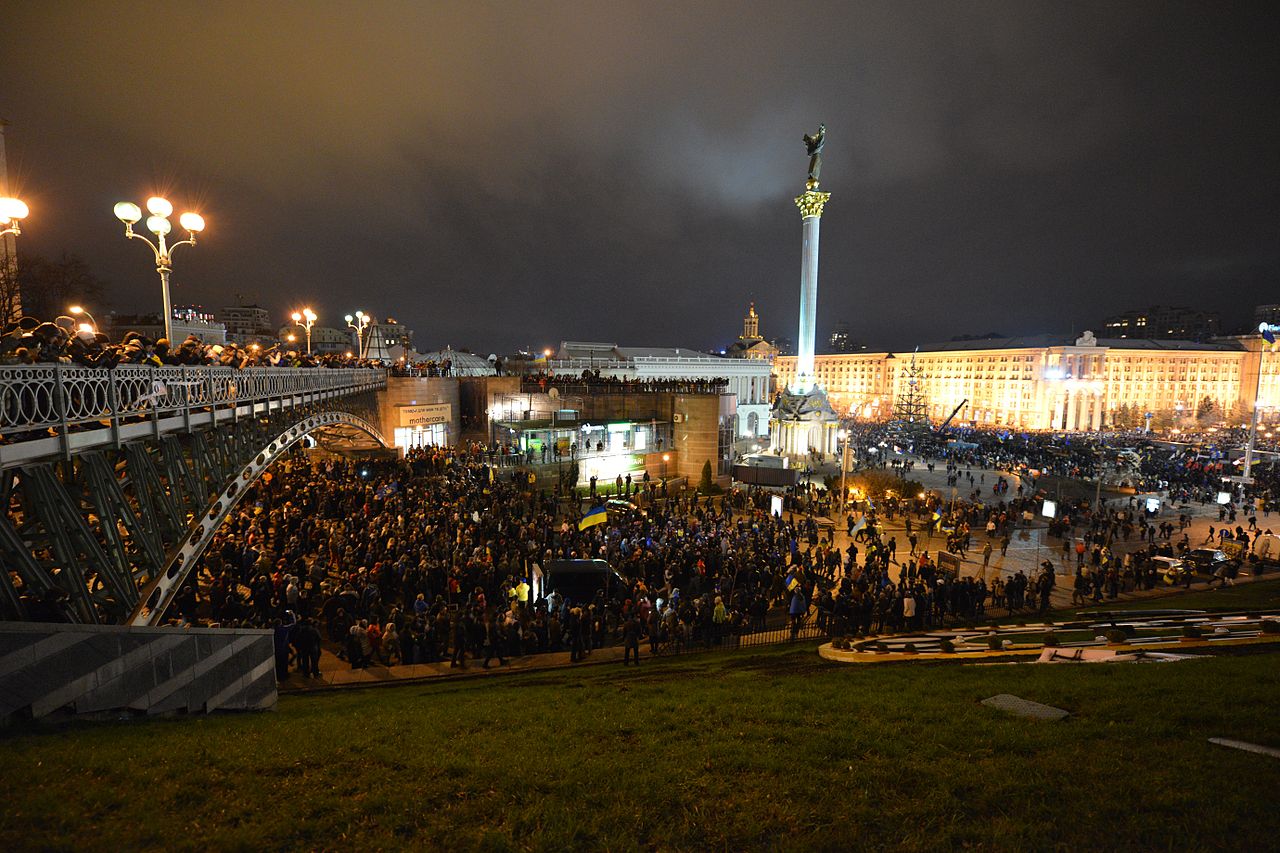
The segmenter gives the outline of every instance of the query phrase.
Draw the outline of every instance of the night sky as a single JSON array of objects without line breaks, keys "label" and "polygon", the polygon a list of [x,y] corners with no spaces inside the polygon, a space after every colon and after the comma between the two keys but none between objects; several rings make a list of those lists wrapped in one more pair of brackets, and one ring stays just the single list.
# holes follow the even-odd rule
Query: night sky
[{"label": "night sky", "polygon": [[330,325],[357,307],[410,324],[420,348],[454,345],[486,354],[577,339],[702,348],[726,346],[738,334],[747,301],[757,301],[765,336],[796,337],[801,221],[792,199],[803,187],[807,163],[801,135],[827,123],[822,189],[834,193],[822,221],[818,334],[842,319],[870,347],[900,349],[961,334],[1096,331],[1104,314],[1159,302],[1219,309],[1230,325],[1245,323],[1255,302],[1280,302],[1280,61],[1276,4],[1091,2],[667,3],[82,3],[37,1],[6,4],[0,18],[0,117],[6,118],[11,189],[32,207],[18,251],[79,254],[108,282],[112,308],[159,310],[159,283],[144,247],[125,241],[111,205],[160,191],[209,219],[204,240],[176,256],[174,303],[233,304],[237,293],[271,308],[281,322],[292,307],[310,303]]}]

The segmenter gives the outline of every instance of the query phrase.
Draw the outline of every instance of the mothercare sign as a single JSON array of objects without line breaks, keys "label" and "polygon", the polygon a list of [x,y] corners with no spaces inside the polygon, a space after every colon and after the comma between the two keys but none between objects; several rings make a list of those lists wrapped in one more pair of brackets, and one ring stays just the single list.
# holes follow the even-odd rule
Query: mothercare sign
[{"label": "mothercare sign", "polygon": [[399,407],[400,427],[421,427],[447,423],[450,419],[450,404],[430,404],[428,405],[409,405]]}]

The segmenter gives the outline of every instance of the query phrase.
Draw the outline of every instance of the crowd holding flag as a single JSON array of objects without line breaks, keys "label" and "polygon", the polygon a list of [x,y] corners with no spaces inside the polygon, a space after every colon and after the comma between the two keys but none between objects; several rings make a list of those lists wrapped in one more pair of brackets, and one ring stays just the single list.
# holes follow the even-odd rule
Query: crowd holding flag
[{"label": "crowd holding flag", "polygon": [[582,518],[579,522],[578,527],[579,531],[583,531],[595,525],[606,523],[608,519],[607,511],[604,506],[597,506],[589,510]]}]

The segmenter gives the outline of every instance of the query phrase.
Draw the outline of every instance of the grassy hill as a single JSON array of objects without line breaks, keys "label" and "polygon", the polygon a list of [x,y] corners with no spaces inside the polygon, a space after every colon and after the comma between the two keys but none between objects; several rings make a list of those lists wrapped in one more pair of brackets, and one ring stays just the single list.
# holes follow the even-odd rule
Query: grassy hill
[{"label": "grassy hill", "polygon": [[[541,674],[282,698],[277,713],[96,724],[8,733],[0,741],[5,806],[0,812],[0,849],[236,849],[424,847],[458,849],[940,849],[1274,849],[1280,815],[1266,800],[1280,783],[1280,760],[1211,746],[1206,738],[1224,735],[1280,748],[1275,657],[1264,655],[1145,665],[1069,666],[842,665],[825,663],[807,648],[644,662],[638,670],[612,665]],[[977,703],[996,693],[1011,693],[1072,711],[1064,723],[1043,723],[1004,715]]]}]

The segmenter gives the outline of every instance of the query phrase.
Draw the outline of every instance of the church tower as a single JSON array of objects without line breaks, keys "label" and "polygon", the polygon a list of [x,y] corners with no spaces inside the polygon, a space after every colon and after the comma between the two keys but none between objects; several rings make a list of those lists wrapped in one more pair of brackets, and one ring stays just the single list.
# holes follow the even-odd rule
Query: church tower
[{"label": "church tower", "polygon": [[754,306],[754,302],[751,301],[748,313],[744,319],[743,333],[741,337],[744,341],[760,339],[759,330],[759,319]]}]

